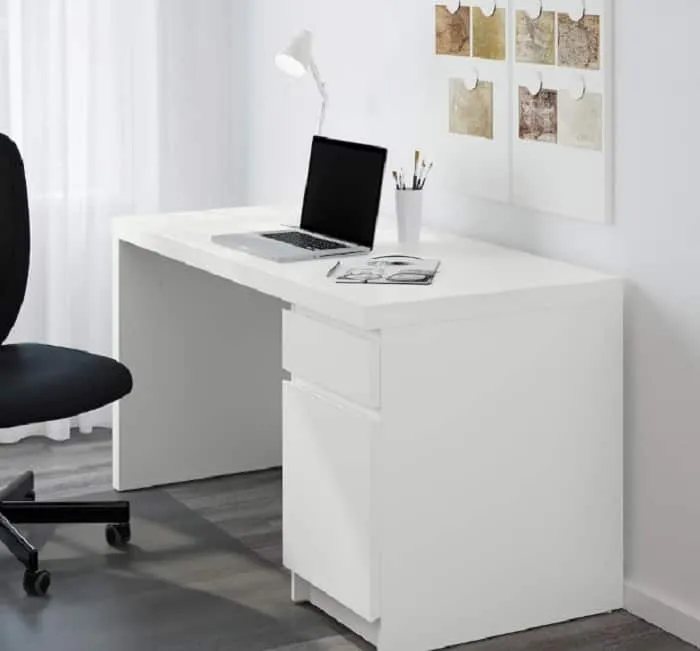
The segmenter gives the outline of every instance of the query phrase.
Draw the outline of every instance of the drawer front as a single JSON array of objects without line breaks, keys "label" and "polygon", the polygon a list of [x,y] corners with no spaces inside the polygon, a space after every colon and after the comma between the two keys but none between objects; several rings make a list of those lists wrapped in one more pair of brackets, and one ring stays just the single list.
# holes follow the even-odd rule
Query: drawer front
[{"label": "drawer front", "polygon": [[379,385],[379,340],[370,333],[355,333],[296,312],[287,311],[284,315],[284,335],[283,348],[284,366],[293,376],[319,386],[360,405],[377,410],[380,406]]},{"label": "drawer front", "polygon": [[378,558],[373,513],[372,478],[372,446],[379,429],[378,417],[296,384],[284,383],[284,439],[283,522],[284,562],[289,569],[371,623],[379,617],[377,604]]}]

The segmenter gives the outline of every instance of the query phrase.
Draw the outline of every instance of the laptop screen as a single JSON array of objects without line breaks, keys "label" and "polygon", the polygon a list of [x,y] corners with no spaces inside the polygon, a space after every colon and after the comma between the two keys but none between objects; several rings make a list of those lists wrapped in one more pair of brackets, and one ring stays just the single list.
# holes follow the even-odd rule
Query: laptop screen
[{"label": "laptop screen", "polygon": [[369,248],[373,247],[387,153],[387,149],[315,136],[313,142],[307,183],[302,214],[301,228],[306,231]]}]

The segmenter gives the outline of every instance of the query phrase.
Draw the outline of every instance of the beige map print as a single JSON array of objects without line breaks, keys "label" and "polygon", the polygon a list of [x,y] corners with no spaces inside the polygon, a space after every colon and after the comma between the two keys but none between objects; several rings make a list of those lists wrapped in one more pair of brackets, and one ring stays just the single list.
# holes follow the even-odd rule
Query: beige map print
[{"label": "beige map print", "polygon": [[560,92],[558,102],[558,141],[561,145],[591,149],[602,152],[603,144],[602,126],[603,122],[603,98],[601,94],[587,93],[580,99],[576,99],[567,92]]},{"label": "beige map print", "polygon": [[551,143],[556,143],[558,130],[557,91],[544,89],[536,96],[532,96],[526,87],[519,87],[520,118],[519,135],[520,139]]},{"label": "beige map print", "polygon": [[516,14],[516,58],[518,62],[551,65],[555,65],[555,13],[551,11],[544,11],[538,19],[531,18],[527,11],[519,10]]},{"label": "beige map print", "polygon": [[451,13],[447,7],[442,5],[436,5],[436,53],[440,55],[452,55],[469,57],[471,53],[470,32],[470,6],[461,6],[455,14]]},{"label": "beige map print", "polygon": [[497,9],[492,16],[485,15],[480,7],[474,7],[473,12],[473,56],[484,59],[501,60],[506,60],[506,14],[505,9]]},{"label": "beige map print", "polygon": [[572,20],[568,14],[558,14],[559,40],[559,66],[596,70],[600,69],[600,17],[595,15],[586,15],[578,22]]},{"label": "beige map print", "polygon": [[471,90],[466,87],[462,79],[450,79],[450,120],[449,129],[451,133],[490,139],[494,139],[493,86],[492,82],[479,81],[475,89]]}]

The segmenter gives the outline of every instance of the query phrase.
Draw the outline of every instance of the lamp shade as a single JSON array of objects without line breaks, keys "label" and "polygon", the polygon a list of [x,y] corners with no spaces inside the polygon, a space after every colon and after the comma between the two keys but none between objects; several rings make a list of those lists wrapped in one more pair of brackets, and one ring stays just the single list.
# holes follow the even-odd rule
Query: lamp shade
[{"label": "lamp shade", "polygon": [[311,68],[312,62],[312,41],[313,39],[311,31],[305,30],[298,35],[282,53],[278,54],[275,61],[278,68],[285,73],[294,77],[301,77]]}]

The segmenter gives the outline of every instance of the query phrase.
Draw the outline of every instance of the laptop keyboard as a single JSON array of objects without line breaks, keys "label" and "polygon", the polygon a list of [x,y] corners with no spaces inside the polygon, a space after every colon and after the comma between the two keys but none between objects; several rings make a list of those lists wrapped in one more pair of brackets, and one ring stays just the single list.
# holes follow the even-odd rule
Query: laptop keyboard
[{"label": "laptop keyboard", "polygon": [[288,232],[268,233],[262,234],[263,237],[277,241],[283,242],[306,250],[332,250],[349,248],[348,246],[338,243],[316,237],[303,232],[293,231]]}]

